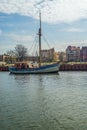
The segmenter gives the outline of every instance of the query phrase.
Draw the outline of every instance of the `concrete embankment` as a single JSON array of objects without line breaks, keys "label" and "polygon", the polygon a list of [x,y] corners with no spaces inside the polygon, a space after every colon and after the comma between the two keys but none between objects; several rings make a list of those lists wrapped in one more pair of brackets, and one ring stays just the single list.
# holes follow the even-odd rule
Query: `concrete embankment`
[{"label": "concrete embankment", "polygon": [[[77,63],[73,62],[75,63],[62,63],[60,67],[59,71],[87,71],[87,63]],[[0,71],[9,71],[9,66],[0,66]]]},{"label": "concrete embankment", "polygon": [[0,66],[0,71],[9,71],[9,67],[7,66]]},{"label": "concrete embankment", "polygon": [[62,64],[60,67],[60,71],[87,71],[87,63],[73,63],[75,64],[71,63],[70,64],[64,63],[66,64]]}]

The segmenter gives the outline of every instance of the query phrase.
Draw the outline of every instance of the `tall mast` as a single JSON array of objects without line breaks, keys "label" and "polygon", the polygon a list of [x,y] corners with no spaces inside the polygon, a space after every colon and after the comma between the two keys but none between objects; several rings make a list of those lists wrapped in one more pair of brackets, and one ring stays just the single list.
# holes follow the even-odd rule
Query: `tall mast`
[{"label": "tall mast", "polygon": [[41,12],[39,12],[40,23],[39,32],[39,66],[41,66],[41,34],[42,36],[41,31]]}]

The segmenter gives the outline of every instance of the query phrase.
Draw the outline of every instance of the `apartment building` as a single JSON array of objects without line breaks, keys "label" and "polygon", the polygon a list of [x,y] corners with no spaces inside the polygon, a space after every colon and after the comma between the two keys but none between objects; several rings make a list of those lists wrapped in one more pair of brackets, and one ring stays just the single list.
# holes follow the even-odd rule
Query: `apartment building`
[{"label": "apartment building", "polygon": [[72,46],[68,46],[66,50],[66,59],[67,61],[76,62],[80,61],[80,47]]},{"label": "apartment building", "polygon": [[80,51],[80,57],[81,61],[86,62],[87,62],[87,46],[86,46],[82,47],[82,49]]}]

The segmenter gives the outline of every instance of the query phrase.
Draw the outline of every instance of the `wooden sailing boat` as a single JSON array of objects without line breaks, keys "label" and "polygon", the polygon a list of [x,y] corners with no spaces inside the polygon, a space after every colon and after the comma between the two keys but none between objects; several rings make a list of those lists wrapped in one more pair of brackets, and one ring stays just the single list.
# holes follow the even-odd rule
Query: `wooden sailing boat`
[{"label": "wooden sailing boat", "polygon": [[38,34],[39,36],[39,65],[36,67],[32,67],[32,68],[28,66],[24,61],[24,63],[22,62],[23,63],[18,63],[15,65],[11,67],[9,67],[9,69],[10,73],[17,74],[38,74],[53,73],[58,73],[60,65],[60,63],[55,63],[47,65],[45,65],[41,66],[41,57],[42,59],[41,54],[41,34],[42,36],[41,31],[41,11],[40,13],[40,25]]}]

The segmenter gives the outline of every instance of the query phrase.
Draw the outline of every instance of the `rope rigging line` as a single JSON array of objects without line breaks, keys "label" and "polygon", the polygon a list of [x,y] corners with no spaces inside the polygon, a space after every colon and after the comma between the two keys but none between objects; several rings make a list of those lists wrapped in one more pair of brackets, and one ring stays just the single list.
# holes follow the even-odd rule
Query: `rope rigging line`
[{"label": "rope rigging line", "polygon": [[33,54],[35,55],[38,49],[37,50],[38,46],[37,47],[38,43],[37,45],[38,42],[36,38],[36,42],[34,46],[33,51],[34,53]]},{"label": "rope rigging line", "polygon": [[43,37],[49,48],[51,48],[49,44],[44,35],[43,36]]},{"label": "rope rigging line", "polygon": [[29,50],[29,54],[33,53],[31,52],[35,45],[35,43],[37,39],[37,35],[36,35],[32,45],[31,46]]}]

